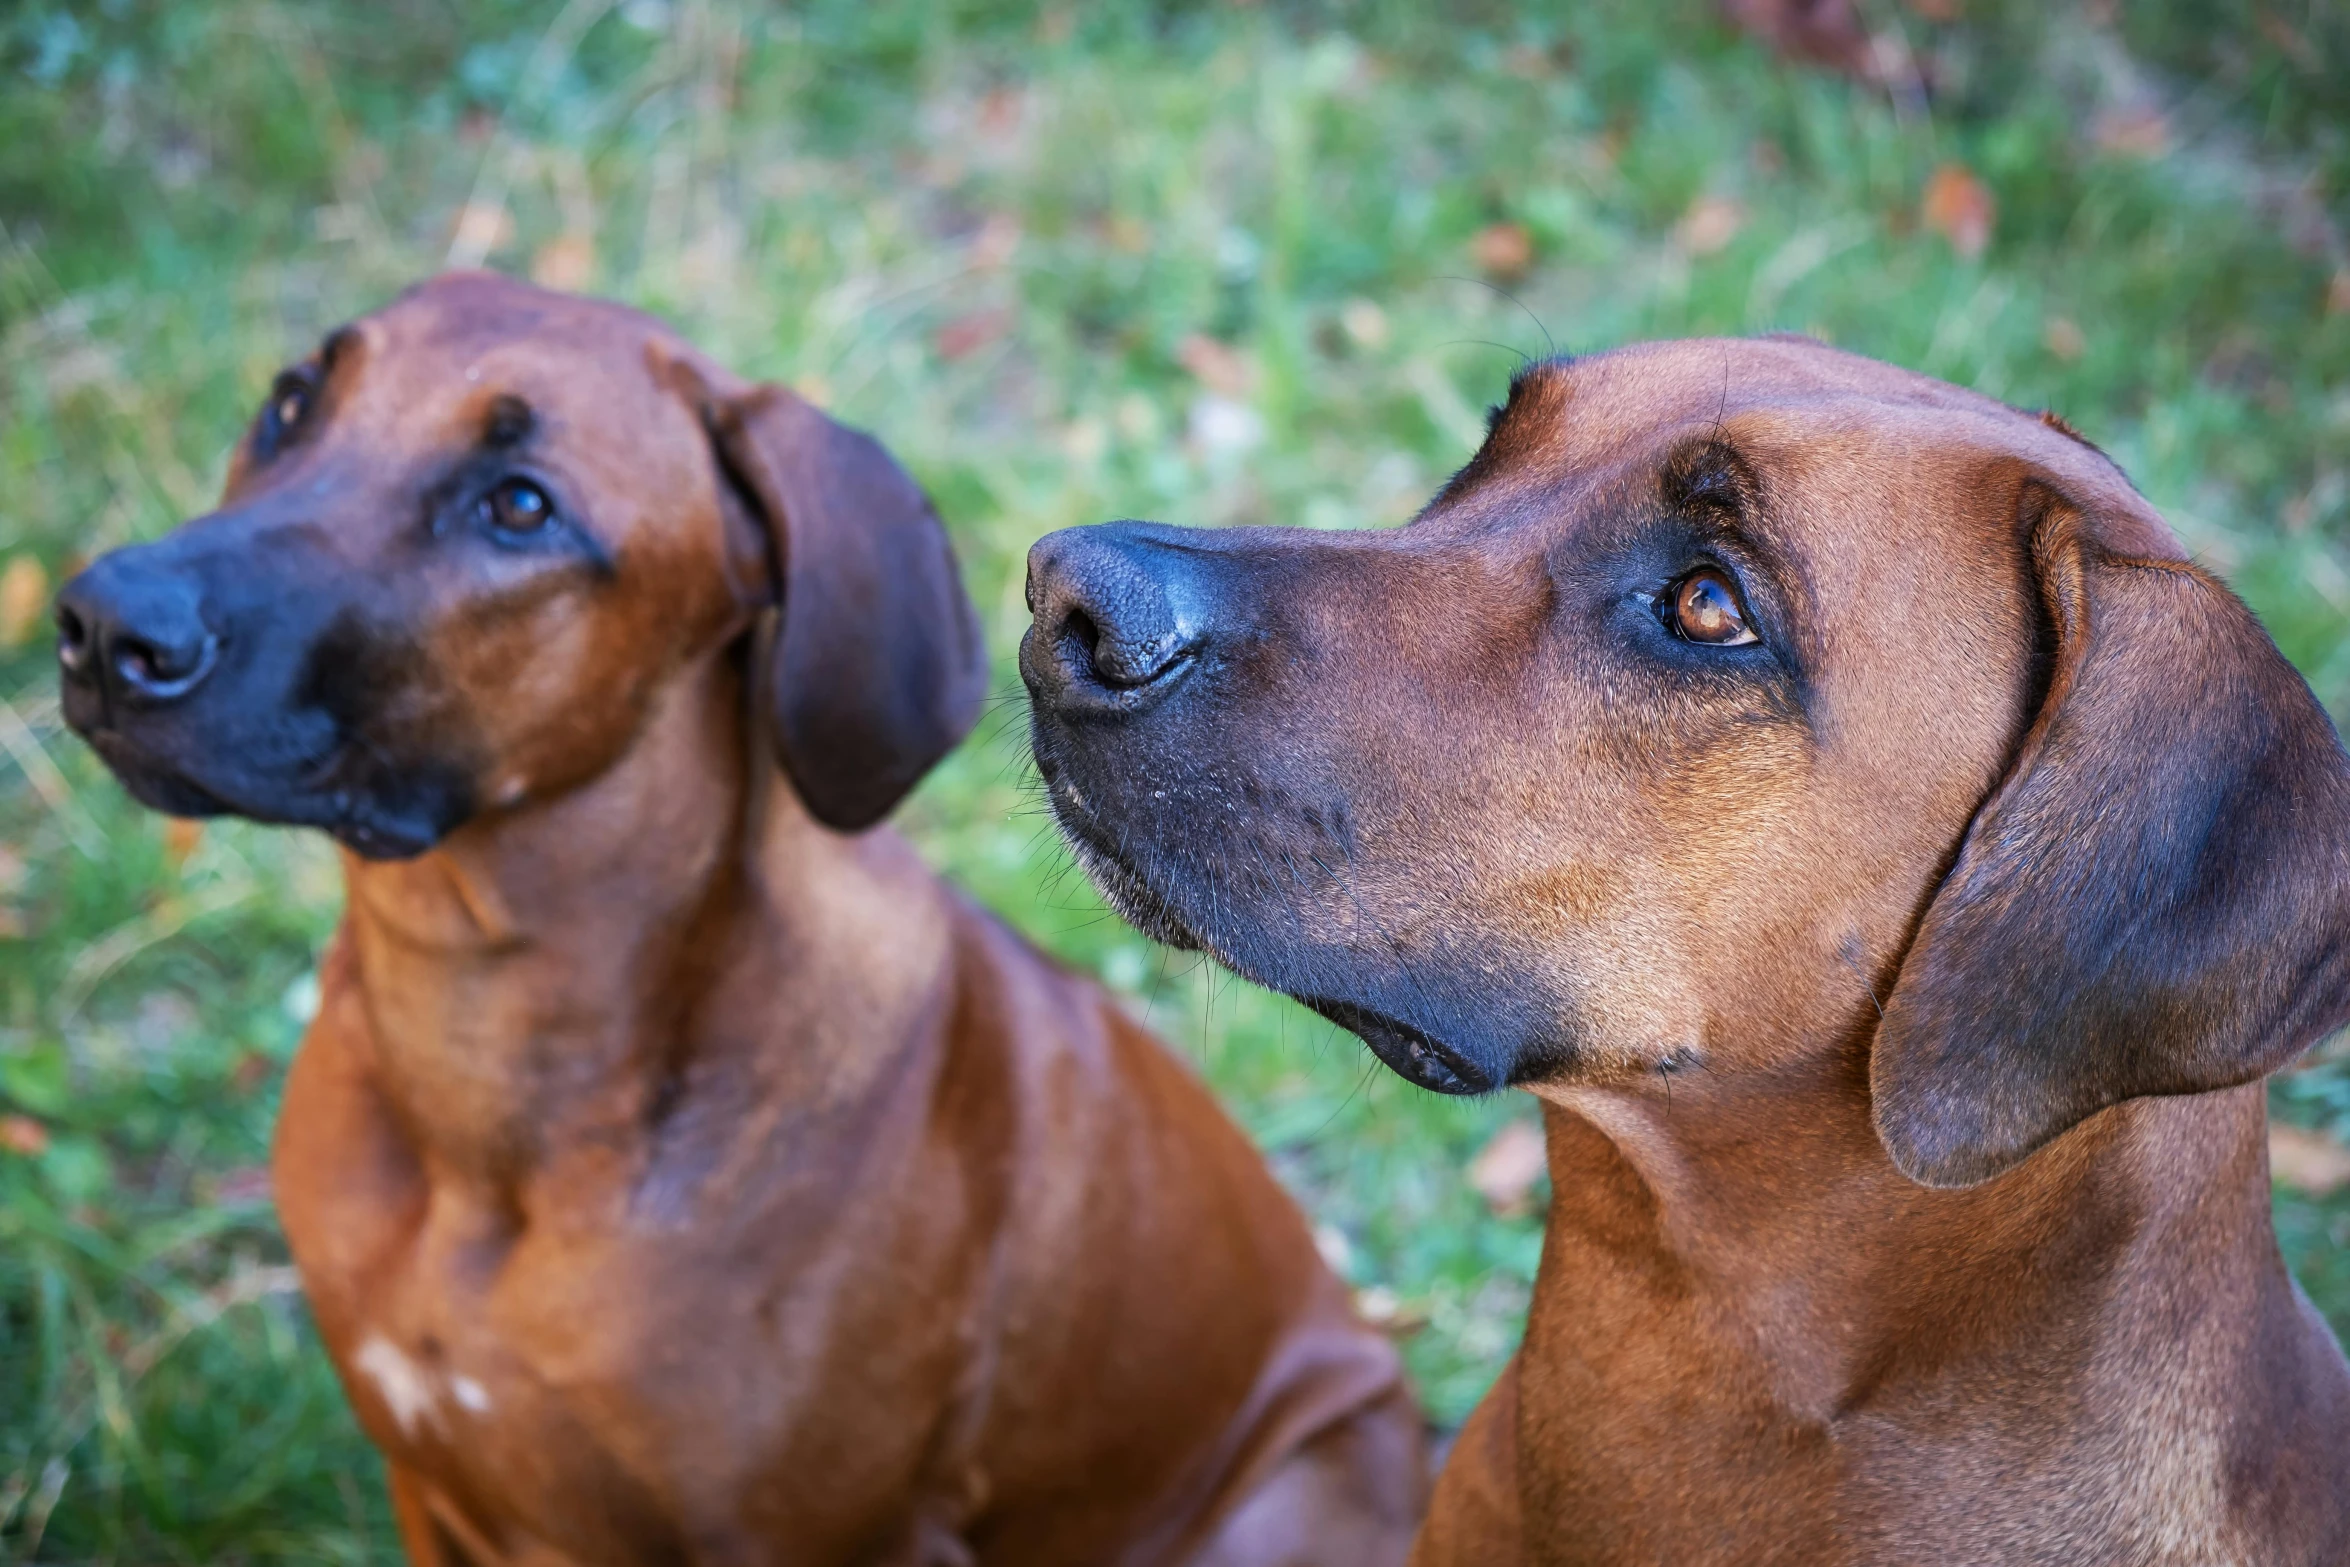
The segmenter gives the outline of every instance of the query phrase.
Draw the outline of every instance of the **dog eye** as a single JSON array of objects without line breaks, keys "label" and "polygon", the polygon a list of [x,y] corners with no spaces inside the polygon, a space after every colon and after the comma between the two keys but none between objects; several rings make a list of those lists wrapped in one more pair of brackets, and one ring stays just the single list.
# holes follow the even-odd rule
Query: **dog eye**
[{"label": "dog eye", "polygon": [[536,483],[523,478],[507,478],[497,485],[481,500],[483,519],[502,532],[519,535],[535,533],[545,527],[554,514],[553,504],[544,490]]},{"label": "dog eye", "polygon": [[309,383],[296,374],[290,372],[280,378],[273,388],[265,412],[268,436],[273,441],[294,434],[310,411],[313,391]]},{"label": "dog eye", "polygon": [[1706,568],[1686,576],[1671,589],[1666,617],[1670,628],[1687,641],[1706,645],[1729,646],[1748,644],[1759,640],[1749,625],[1731,579],[1719,569]]}]

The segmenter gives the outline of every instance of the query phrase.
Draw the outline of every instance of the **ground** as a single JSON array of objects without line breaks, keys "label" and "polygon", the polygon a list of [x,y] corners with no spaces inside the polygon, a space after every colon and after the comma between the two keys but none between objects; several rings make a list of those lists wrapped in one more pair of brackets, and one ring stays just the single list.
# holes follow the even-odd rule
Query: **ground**
[{"label": "ground", "polygon": [[[381,1477],[320,1358],[272,1220],[262,1163],[278,1092],[340,894],[331,853],[314,838],[229,824],[177,827],[136,810],[58,723],[45,597],[75,562],[203,510],[271,373],[330,326],[444,264],[481,262],[656,308],[741,371],[783,380],[884,437],[938,497],[992,636],[1002,702],[903,815],[934,858],[1062,958],[1102,975],[1196,1059],[1314,1212],[1330,1254],[1399,1336],[1433,1414],[1457,1421],[1511,1348],[1537,1253],[1539,1188],[1497,1211],[1467,1175],[1476,1152],[1533,1110],[1519,1095],[1461,1104],[1412,1091],[1318,1019],[1148,946],[1104,914],[1055,842],[1033,796],[1014,666],[1025,545],[1048,528],[1118,516],[1350,526],[1399,523],[1466,454],[1521,357],[1654,335],[1791,328],[2063,415],[2120,459],[2196,550],[2252,602],[2337,715],[2350,711],[2350,306],[2342,23],[2327,11],[2178,0],[2048,18],[2021,4],[1862,3],[1877,81],[1785,65],[1692,0],[1538,8],[1348,4],[994,6],[831,0],[786,9],[703,0],[488,4],[23,0],[0,12],[0,1561],[392,1561]],[[2350,1196],[2325,1197],[2322,1140],[2277,1197],[2287,1255],[2337,1327],[2350,1327]],[[2350,1134],[2350,1066],[2326,1052],[2275,1090],[2281,1115],[2321,1134]]]}]

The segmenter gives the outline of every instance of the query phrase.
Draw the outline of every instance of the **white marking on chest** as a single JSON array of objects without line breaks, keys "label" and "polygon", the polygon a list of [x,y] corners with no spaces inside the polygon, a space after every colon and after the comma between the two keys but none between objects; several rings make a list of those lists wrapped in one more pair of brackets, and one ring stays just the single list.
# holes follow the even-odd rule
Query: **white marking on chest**
[{"label": "white marking on chest", "polygon": [[353,1356],[353,1367],[370,1378],[403,1434],[411,1436],[420,1420],[437,1420],[436,1398],[430,1374],[382,1336],[370,1336]]}]

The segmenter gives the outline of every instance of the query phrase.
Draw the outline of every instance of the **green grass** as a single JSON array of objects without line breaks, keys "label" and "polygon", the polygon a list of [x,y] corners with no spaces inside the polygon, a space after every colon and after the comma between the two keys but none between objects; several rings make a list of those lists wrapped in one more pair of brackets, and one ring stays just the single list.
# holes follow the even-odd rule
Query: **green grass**
[{"label": "green grass", "polygon": [[[1403,5],[926,7],[898,3],[478,5],[27,1],[0,16],[0,566],[46,573],[201,511],[269,374],[332,325],[441,264],[457,231],[498,267],[554,270],[663,313],[744,372],[790,380],[884,437],[932,489],[956,533],[1008,701],[912,802],[903,821],[937,861],[1058,955],[1103,975],[1194,1056],[1342,1247],[1354,1281],[1394,1296],[1430,1409],[1457,1420],[1512,1346],[1539,1244],[1536,1220],[1489,1215],[1461,1170],[1522,1098],[1463,1105],[1413,1092],[1298,1009],[1151,949],[1102,913],[1032,807],[1012,665],[1025,545],[1046,529],[1115,516],[1347,526],[1399,522],[1467,452],[1519,355],[1654,335],[1792,327],[2069,417],[2125,464],[2199,552],[2247,594],[2338,715],[2350,709],[2350,299],[2327,313],[2344,205],[2337,107],[2292,53],[2207,58],[2206,12],[2261,39],[2246,15],[2184,0],[2116,39],[2084,21],[1908,25],[1945,87],[1928,105],[1780,67],[1695,6],[1611,0],[1561,15]],[[0,661],[0,1105],[46,1132],[45,1152],[0,1152],[0,1558],[145,1562],[391,1560],[381,1482],[312,1339],[256,1172],[339,890],[323,844],[231,823],[173,839],[62,732],[38,629]],[[2350,1203],[2278,1199],[2293,1263],[2339,1326],[2350,1326]],[[2168,151],[2101,150],[2098,118],[2130,51],[2208,79],[2149,78],[2173,103]],[[1999,204],[1988,250],[1970,260],[1918,220],[1926,180],[1949,161],[1973,168]],[[2279,1085],[2282,1112],[2350,1135],[2350,1068],[2334,1060]],[[1475,238],[1496,222],[1522,226],[1532,257],[1504,295],[1484,279]]]}]

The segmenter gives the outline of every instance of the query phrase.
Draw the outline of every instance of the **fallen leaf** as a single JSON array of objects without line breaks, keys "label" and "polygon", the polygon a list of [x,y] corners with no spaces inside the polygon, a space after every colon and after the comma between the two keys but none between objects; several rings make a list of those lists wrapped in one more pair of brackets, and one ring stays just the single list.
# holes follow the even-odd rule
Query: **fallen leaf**
[{"label": "fallen leaf", "polygon": [[265,1084],[274,1073],[276,1064],[270,1056],[258,1050],[249,1050],[242,1054],[230,1074],[232,1084],[241,1093],[251,1093]]},{"label": "fallen leaf", "polygon": [[2282,17],[2264,7],[2258,15],[2257,24],[2261,33],[2291,59],[2294,64],[2306,73],[2315,74],[2325,69],[2322,53],[2306,34],[2296,29]]},{"label": "fallen leaf", "polygon": [[984,270],[993,270],[1004,266],[1017,250],[1022,234],[1020,223],[1010,215],[998,213],[990,216],[981,223],[970,244],[969,258],[973,267]]},{"label": "fallen leaf", "polygon": [[2112,107],[2100,113],[2092,124],[2091,135],[2094,145],[2101,151],[2119,156],[2151,159],[2162,156],[2171,147],[2172,131],[2166,115],[2156,106],[2145,104]]},{"label": "fallen leaf", "polygon": [[1137,255],[1144,253],[1151,247],[1151,229],[1138,219],[1126,214],[1114,214],[1102,224],[1102,236],[1111,247],[1126,254]]},{"label": "fallen leaf", "polygon": [[1727,246],[1745,224],[1747,213],[1743,204],[1732,198],[1716,195],[1701,195],[1690,206],[1675,227],[1675,239],[1690,256],[1700,257],[1714,254]]},{"label": "fallen leaf", "polygon": [[968,313],[943,324],[935,334],[934,345],[940,357],[951,362],[964,358],[1001,339],[1009,332],[1012,322],[1011,312],[1002,308],[989,308]]},{"label": "fallen leaf", "polygon": [[1825,66],[1858,77],[1867,74],[1870,63],[1869,40],[1850,0],[1724,0],[1724,8],[1733,24],[1764,41],[1785,58]]},{"label": "fallen leaf", "polygon": [[256,1165],[231,1169],[220,1174],[212,1183],[212,1199],[217,1204],[227,1206],[255,1206],[270,1203],[273,1193],[270,1172],[266,1166]]},{"label": "fallen leaf", "polygon": [[1546,1144],[1541,1128],[1534,1121],[1518,1120],[1505,1124],[1485,1144],[1468,1166],[1468,1180],[1496,1216],[1515,1217],[1532,1211],[1534,1187],[1546,1170]]},{"label": "fallen leaf", "polygon": [[1972,259],[1981,255],[1989,242],[1995,221],[1996,205],[1989,188],[1962,164],[1951,162],[1938,167],[1927,183],[1921,204],[1920,222],[1945,238],[1962,258]]},{"label": "fallen leaf", "polygon": [[204,824],[199,820],[183,818],[167,818],[163,827],[164,850],[167,863],[176,872],[181,869],[200,843],[204,834]]},{"label": "fallen leaf", "polygon": [[1527,81],[1539,81],[1555,74],[1555,65],[1549,53],[1540,47],[1521,43],[1510,48],[1503,54],[1501,63],[1504,71],[1513,76]]},{"label": "fallen leaf", "polygon": [[1178,362],[1210,391],[1224,398],[1238,399],[1246,397],[1255,379],[1254,367],[1248,356],[1230,345],[1203,334],[1194,333],[1186,337],[1177,349]]},{"label": "fallen leaf", "polygon": [[1354,1292],[1354,1303],[1357,1314],[1366,1324],[1395,1339],[1407,1338],[1425,1328],[1430,1320],[1430,1314],[1424,1307],[1404,1301],[1393,1289],[1383,1285],[1372,1285]]},{"label": "fallen leaf", "polygon": [[1497,222],[1480,229],[1470,242],[1471,255],[1480,269],[1505,281],[1523,275],[1531,266],[1534,259],[1534,247],[1531,234],[1523,225],[1513,222]]},{"label": "fallen leaf", "polygon": [[2079,326],[2067,317],[2052,317],[2045,325],[2042,337],[2043,346],[2055,357],[2068,363],[2078,360],[2087,349],[2087,339]]},{"label": "fallen leaf", "polygon": [[596,255],[592,240],[586,234],[566,233],[541,246],[533,256],[529,270],[533,282],[550,289],[574,292],[584,290],[593,282],[596,271]]},{"label": "fallen leaf", "polygon": [[985,92],[980,101],[976,118],[976,128],[981,135],[993,139],[1003,139],[1018,130],[1025,116],[1026,95],[1018,86],[1001,86]]},{"label": "fallen leaf", "polygon": [[2350,1148],[2324,1134],[2284,1124],[2272,1124],[2269,1134],[2269,1154],[2272,1175],[2276,1181],[2312,1197],[2324,1197],[2350,1183]]},{"label": "fallen leaf", "polygon": [[22,1114],[0,1115],[0,1148],[27,1157],[37,1157],[46,1151],[49,1144],[49,1135],[45,1126],[37,1120]]},{"label": "fallen leaf", "polygon": [[514,231],[514,221],[502,204],[469,202],[458,211],[451,244],[451,254],[473,257],[476,261],[488,258],[512,239]]},{"label": "fallen leaf", "polygon": [[1344,331],[1357,347],[1370,352],[1386,347],[1391,335],[1389,321],[1382,309],[1370,299],[1357,297],[1348,301],[1341,309],[1340,322]]},{"label": "fallen leaf", "polygon": [[26,642],[43,619],[48,605],[48,577],[40,562],[30,554],[18,554],[9,560],[4,570],[0,570],[0,648],[14,648]]},{"label": "fallen leaf", "polygon": [[2350,314],[2350,267],[2336,269],[2329,281],[2326,294],[2326,314],[2330,316]]}]

